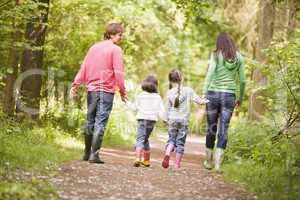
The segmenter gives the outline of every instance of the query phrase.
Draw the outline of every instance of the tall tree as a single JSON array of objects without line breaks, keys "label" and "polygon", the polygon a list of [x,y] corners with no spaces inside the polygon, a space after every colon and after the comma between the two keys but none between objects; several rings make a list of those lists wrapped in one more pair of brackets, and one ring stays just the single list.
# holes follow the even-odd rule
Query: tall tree
[{"label": "tall tree", "polygon": [[[276,69],[277,76],[275,76],[279,86],[276,93],[273,97],[273,99],[279,98],[275,109],[280,110],[280,113],[276,114],[279,120],[282,119],[282,124],[279,130],[279,135],[284,134],[293,134],[292,128],[298,126],[296,125],[300,120],[300,100],[298,95],[299,93],[299,78],[296,77],[299,75],[299,65],[297,62],[298,58],[296,49],[299,49],[299,34],[296,30],[300,27],[297,23],[297,14],[299,19],[299,15],[297,11],[300,7],[300,2],[296,0],[284,0],[276,3],[276,17],[274,31],[275,40],[274,43],[268,51],[270,59],[272,57],[272,69]],[[276,81],[273,80],[271,87],[274,87]]]},{"label": "tall tree", "polygon": [[29,47],[24,50],[22,58],[21,67],[21,73],[29,72],[30,75],[25,77],[22,81],[20,92],[20,98],[18,99],[17,106],[18,111],[25,113],[31,117],[31,118],[36,119],[39,117],[40,103],[40,93],[42,84],[42,80],[41,73],[36,73],[39,71],[32,71],[31,75],[29,70],[36,69],[43,69],[43,54],[44,50],[43,47],[45,40],[48,17],[49,7],[49,0],[35,0],[38,5],[39,12],[39,16],[32,16],[27,23],[26,28],[25,37],[29,43]]},{"label": "tall tree", "polygon": [[[267,60],[263,50],[268,48],[270,46],[273,36],[274,23],[275,15],[275,9],[273,0],[261,0],[259,1],[258,24],[258,38],[256,43],[254,56],[255,60],[263,65],[267,63]],[[262,91],[256,90],[251,94],[249,101],[249,119],[256,120],[260,119],[263,114],[265,109],[263,104],[262,95]],[[255,68],[252,73],[251,78],[257,86],[262,86],[266,83],[266,79],[258,68]]]},{"label": "tall tree", "polygon": [[[4,96],[4,100],[3,109],[5,113],[9,115],[13,115],[15,110],[14,86],[15,81],[17,77],[19,57],[18,52],[16,45],[16,44],[19,39],[21,35],[21,33],[18,26],[15,18],[14,17],[12,24],[12,30],[13,28],[12,37],[12,43],[11,43],[9,59],[10,59],[10,64],[5,81]],[[22,2],[20,0],[16,0],[15,2],[15,6],[19,6]]]}]

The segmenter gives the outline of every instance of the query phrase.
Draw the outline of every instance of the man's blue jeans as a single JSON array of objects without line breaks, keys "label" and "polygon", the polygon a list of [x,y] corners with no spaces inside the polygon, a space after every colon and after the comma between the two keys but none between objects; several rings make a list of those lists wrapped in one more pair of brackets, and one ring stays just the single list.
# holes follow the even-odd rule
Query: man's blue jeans
[{"label": "man's blue jeans", "polygon": [[[228,128],[235,106],[235,94],[231,93],[223,92],[218,92],[208,91],[207,96],[207,97],[209,101],[206,106],[207,116],[207,126],[206,147],[212,149],[213,149],[215,144],[216,135],[217,129],[218,131],[218,138],[217,147],[220,148],[225,149],[227,144],[228,133]],[[218,124],[218,119],[219,121],[219,127]]]},{"label": "man's blue jeans", "polygon": [[89,91],[87,97],[87,101],[88,109],[87,113],[86,134],[89,135],[93,135],[92,148],[92,153],[94,153],[99,150],[101,146],[104,133],[105,127],[109,118],[110,113],[112,109],[113,104],[114,94],[100,91]]}]

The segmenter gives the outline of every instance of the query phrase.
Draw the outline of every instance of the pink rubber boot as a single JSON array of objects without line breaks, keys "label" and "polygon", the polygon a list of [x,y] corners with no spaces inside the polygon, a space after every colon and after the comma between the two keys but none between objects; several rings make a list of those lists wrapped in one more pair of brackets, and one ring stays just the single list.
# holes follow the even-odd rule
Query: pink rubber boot
[{"label": "pink rubber boot", "polygon": [[144,149],[144,160],[142,164],[147,167],[151,166],[150,165],[150,151],[145,151]]},{"label": "pink rubber boot", "polygon": [[134,165],[135,167],[139,167],[141,163],[141,160],[142,148],[136,147],[136,161],[135,159]]},{"label": "pink rubber boot", "polygon": [[173,151],[174,147],[174,145],[173,144],[169,144],[166,149],[165,155],[163,160],[162,162],[162,166],[163,168],[167,168],[169,167],[169,163],[171,152]]}]

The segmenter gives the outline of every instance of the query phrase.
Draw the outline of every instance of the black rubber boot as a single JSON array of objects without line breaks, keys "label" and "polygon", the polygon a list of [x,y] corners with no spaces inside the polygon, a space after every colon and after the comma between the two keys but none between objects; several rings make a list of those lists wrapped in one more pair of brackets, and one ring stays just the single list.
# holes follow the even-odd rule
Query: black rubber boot
[{"label": "black rubber boot", "polygon": [[91,153],[91,149],[92,141],[93,136],[89,134],[85,134],[85,145],[84,154],[82,159],[85,161],[88,161]]},{"label": "black rubber boot", "polygon": [[100,161],[99,154],[102,142],[103,134],[102,132],[97,132],[99,133],[94,133],[93,136],[92,140],[91,153],[89,158],[89,162],[92,163],[104,164],[104,163],[101,159]]}]

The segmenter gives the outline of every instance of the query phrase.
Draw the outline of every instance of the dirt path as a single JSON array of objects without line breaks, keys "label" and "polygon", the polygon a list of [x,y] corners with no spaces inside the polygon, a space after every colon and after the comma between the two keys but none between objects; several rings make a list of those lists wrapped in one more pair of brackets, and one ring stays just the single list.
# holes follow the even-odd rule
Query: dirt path
[{"label": "dirt path", "polygon": [[103,161],[107,162],[103,165],[92,164],[82,161],[74,161],[64,164],[60,169],[58,174],[50,180],[61,190],[60,198],[65,199],[79,200],[88,199],[123,200],[158,200],[162,199],[183,200],[190,200],[194,199],[201,200],[243,200],[254,199],[238,186],[223,181],[221,176],[209,171],[205,170],[202,166],[204,151],[204,138],[198,137],[188,137],[186,147],[186,153],[183,159],[182,168],[179,172],[172,169],[172,164],[170,169],[162,169],[161,164],[164,146],[166,140],[165,136],[159,135],[156,140],[152,139],[152,162],[150,168],[141,167],[137,168],[133,167],[134,154],[132,149],[113,149],[103,148],[101,153]]}]

